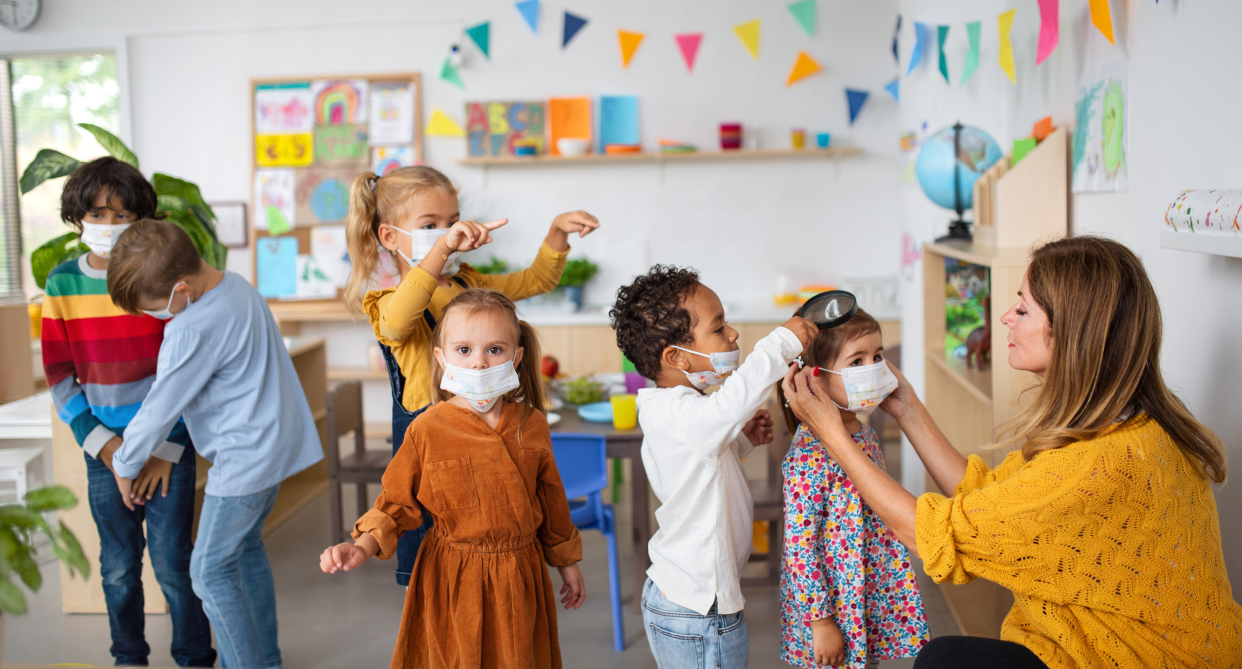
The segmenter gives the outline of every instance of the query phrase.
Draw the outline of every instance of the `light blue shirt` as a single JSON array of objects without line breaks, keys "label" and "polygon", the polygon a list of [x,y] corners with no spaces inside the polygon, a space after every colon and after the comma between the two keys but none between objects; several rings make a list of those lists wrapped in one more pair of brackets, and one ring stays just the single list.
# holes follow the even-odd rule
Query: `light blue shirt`
[{"label": "light blue shirt", "polygon": [[309,405],[282,337],[266,303],[253,286],[235,274],[226,272],[223,281],[167,323],[158,357],[156,379],[143,404],[126,429],[123,444],[112,458],[117,475],[134,479],[179,418],[183,416],[196,451],[212,463],[205,492],[216,497],[244,496],[266,490],[323,459],[323,451]]}]

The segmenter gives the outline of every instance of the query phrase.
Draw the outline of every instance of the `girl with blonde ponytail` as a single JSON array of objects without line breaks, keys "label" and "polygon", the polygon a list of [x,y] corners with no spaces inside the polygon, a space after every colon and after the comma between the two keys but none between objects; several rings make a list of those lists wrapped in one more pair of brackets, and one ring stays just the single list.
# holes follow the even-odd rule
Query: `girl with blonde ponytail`
[{"label": "girl with blonde ponytail", "polygon": [[[512,300],[525,299],[555,289],[566,264],[569,233],[588,234],[600,226],[596,218],[581,210],[557,215],[530,268],[505,275],[485,275],[458,260],[459,254],[475,250],[492,241],[491,233],[508,222],[508,218],[486,223],[460,220],[457,191],[446,176],[430,166],[399,168],[381,176],[365,171],[353,181],[346,232],[352,266],[345,292],[346,305],[352,312],[366,315],[385,356],[393,393],[393,454],[401,447],[409,423],[433,400],[430,391],[432,334],[448,302],[471,287],[492,288]],[[405,534],[398,554],[397,583],[407,585],[423,532],[430,526],[430,514],[422,530]],[[392,255],[401,280],[395,288],[378,288],[375,280],[381,252]]]}]

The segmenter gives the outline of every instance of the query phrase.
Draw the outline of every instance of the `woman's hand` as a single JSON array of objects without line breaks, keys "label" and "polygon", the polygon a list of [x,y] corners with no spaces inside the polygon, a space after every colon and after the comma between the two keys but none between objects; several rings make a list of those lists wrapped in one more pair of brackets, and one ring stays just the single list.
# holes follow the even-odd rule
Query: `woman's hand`
[{"label": "woman's hand", "polygon": [[585,587],[583,578],[578,565],[575,563],[564,567],[558,567],[558,571],[562,579],[563,583],[560,593],[563,597],[562,602],[566,609],[578,609],[585,600]]},{"label": "woman's hand", "polygon": [[834,432],[842,434],[852,443],[851,439],[845,429],[839,410],[829,399],[825,390],[816,387],[815,379],[819,376],[819,367],[809,367],[800,371],[794,363],[782,382],[782,388],[786,396],[788,405],[798,419],[812,430],[831,455],[834,440],[830,438]]},{"label": "woman's hand", "polygon": [[445,249],[444,255],[456,252],[466,252],[478,249],[482,246],[493,241],[490,232],[506,224],[509,220],[506,218],[487,223],[480,223],[473,221],[459,221],[451,226],[448,233],[442,238]]},{"label": "woman's hand", "polygon": [[898,387],[880,404],[880,408],[895,418],[900,419],[908,415],[914,404],[919,401],[912,387],[896,365],[890,361],[886,361],[890,372],[898,379]]}]

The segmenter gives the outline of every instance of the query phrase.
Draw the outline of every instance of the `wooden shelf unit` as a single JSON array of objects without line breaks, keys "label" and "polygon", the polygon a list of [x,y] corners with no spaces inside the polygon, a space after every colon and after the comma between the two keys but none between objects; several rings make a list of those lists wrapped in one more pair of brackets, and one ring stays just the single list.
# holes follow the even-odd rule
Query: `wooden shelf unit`
[{"label": "wooden shelf unit", "polygon": [[[1021,393],[1039,381],[1034,374],[1015,370],[1007,364],[1008,331],[999,318],[1017,299],[1033,245],[1065,236],[1068,226],[1068,132],[1060,127],[1015,167],[1007,155],[980,178],[975,187],[976,222],[973,243],[928,243],[923,246],[925,395],[927,409],[948,439],[963,456],[975,455],[994,468],[1010,451],[992,448],[998,427],[1018,413]],[[965,361],[946,354],[945,260],[949,258],[988,267],[991,308],[991,364],[984,370],[967,368]],[[966,585],[941,584],[940,588],[963,634],[998,638],[1002,621],[1014,604],[1011,591],[981,578]],[[940,490],[928,475],[927,491]]]},{"label": "wooden shelf unit", "polygon": [[832,147],[824,149],[810,148],[801,150],[789,149],[739,150],[733,151],[701,151],[678,153],[646,152],[625,154],[601,154],[591,153],[580,156],[543,155],[528,157],[505,156],[464,158],[457,160],[457,164],[471,166],[511,166],[590,163],[665,163],[707,161],[723,161],[777,159],[838,158],[861,155],[862,151],[857,147]]}]

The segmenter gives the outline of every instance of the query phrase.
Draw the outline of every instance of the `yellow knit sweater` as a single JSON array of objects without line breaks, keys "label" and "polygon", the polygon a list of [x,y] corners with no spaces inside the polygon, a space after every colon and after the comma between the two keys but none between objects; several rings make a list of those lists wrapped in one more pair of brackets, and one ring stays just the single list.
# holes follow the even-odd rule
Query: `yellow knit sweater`
[{"label": "yellow knit sweater", "polygon": [[1242,608],[1234,601],[1224,563],[1217,512],[1211,488],[1157,423],[1143,414],[1098,438],[1042,453],[1027,463],[1019,452],[1012,453],[993,471],[974,455],[952,499],[932,493],[918,498],[916,540],[928,574],[937,582],[966,583],[978,576],[1013,590],[1015,604],[1002,625],[1002,638],[1028,647],[1050,667],[1242,667]]}]

